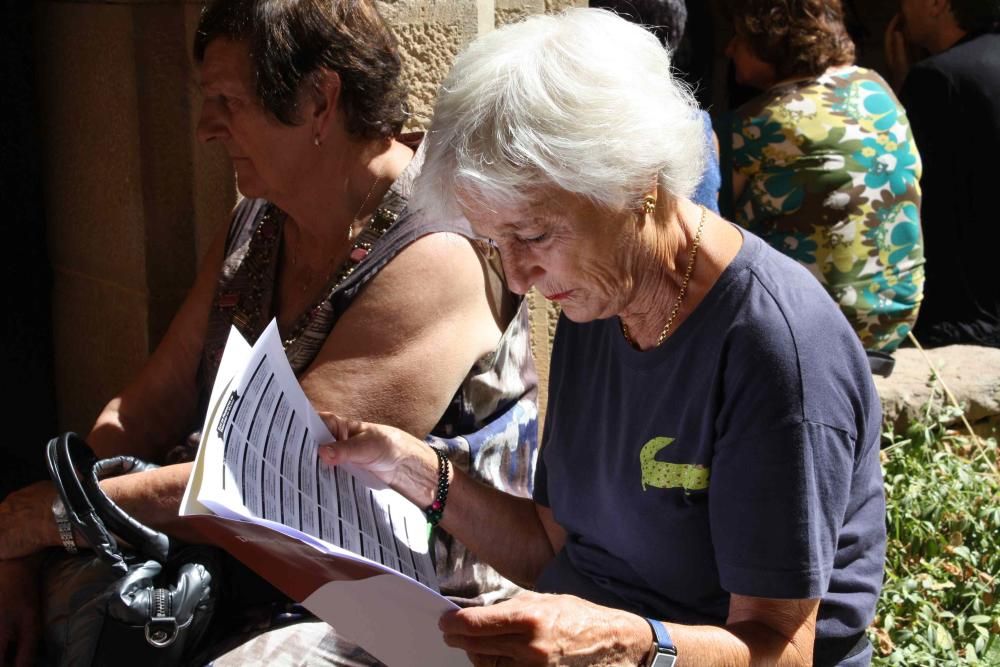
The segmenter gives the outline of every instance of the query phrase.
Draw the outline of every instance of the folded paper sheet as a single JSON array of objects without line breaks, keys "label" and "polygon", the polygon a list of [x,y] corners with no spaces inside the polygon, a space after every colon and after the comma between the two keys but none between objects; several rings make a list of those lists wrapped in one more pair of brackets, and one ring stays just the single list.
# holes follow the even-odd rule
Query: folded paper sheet
[{"label": "folded paper sheet", "polygon": [[286,360],[274,321],[251,348],[235,329],[231,331],[210,400],[197,457],[179,512],[209,537],[311,611],[391,667],[411,665],[468,665],[464,652],[445,646],[436,624],[439,615],[456,607],[437,592],[437,583],[428,548],[426,520],[419,509],[363,472],[319,462],[317,447],[333,438],[307,399]]}]

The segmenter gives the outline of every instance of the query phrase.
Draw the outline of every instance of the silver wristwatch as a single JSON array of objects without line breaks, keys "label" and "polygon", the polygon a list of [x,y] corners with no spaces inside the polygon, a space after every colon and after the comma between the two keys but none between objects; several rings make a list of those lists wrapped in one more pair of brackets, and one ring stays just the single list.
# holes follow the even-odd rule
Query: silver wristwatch
[{"label": "silver wristwatch", "polygon": [[78,553],[78,548],[74,536],[71,522],[70,522],[66,508],[61,497],[58,494],[53,501],[52,506],[52,510],[62,543],[67,552],[74,554]]}]

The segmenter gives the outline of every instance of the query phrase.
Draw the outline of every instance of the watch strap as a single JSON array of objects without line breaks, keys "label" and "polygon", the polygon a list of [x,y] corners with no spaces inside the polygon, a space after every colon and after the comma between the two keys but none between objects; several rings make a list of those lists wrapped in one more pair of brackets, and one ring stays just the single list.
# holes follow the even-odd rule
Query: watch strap
[{"label": "watch strap", "polygon": [[76,554],[78,549],[73,532],[72,524],[69,518],[64,502],[60,496],[57,494],[52,504],[52,511],[59,533],[62,544],[66,551],[72,554]]},{"label": "watch strap", "polygon": [[645,618],[653,633],[653,641],[650,650],[649,656],[646,663],[646,667],[673,667],[677,659],[677,650],[665,625],[660,621],[650,618]]}]

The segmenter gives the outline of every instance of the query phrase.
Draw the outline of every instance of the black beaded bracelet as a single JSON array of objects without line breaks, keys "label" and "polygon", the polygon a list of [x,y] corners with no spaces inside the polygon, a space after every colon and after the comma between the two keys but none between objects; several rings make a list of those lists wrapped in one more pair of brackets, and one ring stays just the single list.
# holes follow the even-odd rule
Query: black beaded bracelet
[{"label": "black beaded bracelet", "polygon": [[451,464],[444,451],[437,448],[433,448],[438,458],[438,482],[436,496],[430,506],[424,509],[424,513],[430,525],[435,527],[441,520],[446,502],[449,489],[449,481]]}]

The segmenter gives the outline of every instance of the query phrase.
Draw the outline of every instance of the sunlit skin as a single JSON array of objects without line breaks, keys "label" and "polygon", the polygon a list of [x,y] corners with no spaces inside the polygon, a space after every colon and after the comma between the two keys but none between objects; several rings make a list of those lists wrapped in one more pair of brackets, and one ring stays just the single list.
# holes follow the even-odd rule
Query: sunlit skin
[{"label": "sunlit skin", "polygon": [[[702,211],[685,198],[673,203],[669,196],[661,193],[654,216],[645,216],[632,209],[612,211],[583,197],[555,189],[540,193],[523,207],[494,211],[486,206],[463,209],[475,233],[492,240],[499,250],[508,284],[513,291],[524,294],[533,286],[546,297],[558,303],[569,320],[581,322],[620,316],[639,343],[655,341],[666,321],[669,309],[677,296],[689,258],[688,253]],[[721,270],[706,253],[701,256],[687,296],[675,322],[677,327],[691,311]],[[714,215],[706,223],[706,233],[724,236],[727,255],[740,247],[739,234]]]},{"label": "sunlit skin", "polygon": [[636,227],[630,212],[613,212],[597,207],[585,199],[557,191],[544,194],[522,209],[492,212],[484,210],[467,210],[466,214],[475,232],[490,238],[500,251],[508,284],[513,291],[524,294],[533,286],[547,298],[559,302],[567,316],[578,323],[613,316],[622,310],[629,297],[636,269],[634,259],[637,244]]},{"label": "sunlit skin", "polygon": [[316,167],[308,158],[314,137],[310,123],[289,126],[282,123],[264,109],[257,98],[248,47],[246,43],[219,38],[208,44],[200,70],[200,84],[203,100],[196,136],[202,142],[218,142],[225,148],[236,169],[238,188],[244,196],[280,202],[299,190],[303,177]]}]

